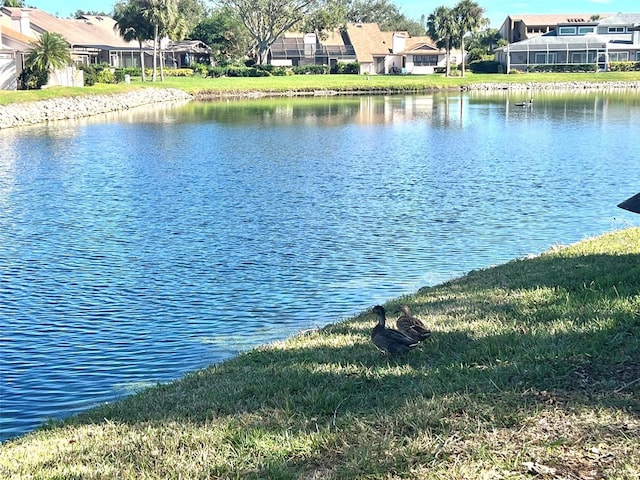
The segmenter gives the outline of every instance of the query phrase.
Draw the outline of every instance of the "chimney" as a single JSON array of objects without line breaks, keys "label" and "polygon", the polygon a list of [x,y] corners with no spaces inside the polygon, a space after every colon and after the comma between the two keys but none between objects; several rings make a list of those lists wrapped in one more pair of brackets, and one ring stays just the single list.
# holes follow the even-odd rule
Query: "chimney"
[{"label": "chimney", "polygon": [[15,30],[23,34],[28,36],[32,36],[31,33],[29,14],[29,9],[17,9],[11,14],[12,28]]}]

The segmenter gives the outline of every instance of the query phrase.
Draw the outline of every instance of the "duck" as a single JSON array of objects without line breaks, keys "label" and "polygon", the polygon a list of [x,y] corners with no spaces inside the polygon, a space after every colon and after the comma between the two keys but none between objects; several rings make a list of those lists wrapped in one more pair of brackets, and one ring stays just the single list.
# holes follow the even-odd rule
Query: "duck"
[{"label": "duck", "polygon": [[397,312],[402,314],[400,316],[396,321],[396,328],[402,333],[416,341],[423,341],[431,336],[431,332],[418,317],[411,315],[410,308],[406,305],[402,305]]},{"label": "duck", "polygon": [[387,355],[402,354],[406,353],[414,348],[418,346],[418,342],[397,330],[386,327],[386,313],[384,308],[377,304],[372,310],[378,317],[378,322],[371,332],[371,339],[375,346]]},{"label": "duck", "polygon": [[519,106],[532,106],[533,104],[533,98],[531,98],[527,101],[522,102],[518,102],[514,105]]}]

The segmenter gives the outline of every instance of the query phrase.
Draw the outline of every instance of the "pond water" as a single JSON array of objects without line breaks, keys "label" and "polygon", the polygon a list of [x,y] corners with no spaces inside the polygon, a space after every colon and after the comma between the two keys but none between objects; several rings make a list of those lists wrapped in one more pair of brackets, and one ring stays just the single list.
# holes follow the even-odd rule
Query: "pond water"
[{"label": "pond water", "polygon": [[0,438],[4,440],[30,430],[50,418],[60,418],[158,382],[166,382],[257,345],[340,320],[386,300],[479,269],[639,222],[640,217],[616,208],[617,203],[640,191],[640,93],[618,92],[535,94],[533,108],[514,106],[522,98],[501,94],[462,93],[429,95],[304,98],[196,103],[142,109],[89,119],[0,131]]}]

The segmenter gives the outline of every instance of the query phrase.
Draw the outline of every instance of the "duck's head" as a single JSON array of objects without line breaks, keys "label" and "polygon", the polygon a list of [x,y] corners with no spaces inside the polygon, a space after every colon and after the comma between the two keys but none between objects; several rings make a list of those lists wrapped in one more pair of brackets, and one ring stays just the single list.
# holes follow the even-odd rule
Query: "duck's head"
[{"label": "duck's head", "polygon": [[378,316],[379,324],[380,322],[383,326],[384,325],[386,313],[384,308],[379,305],[374,306],[371,312]]},{"label": "duck's head", "polygon": [[408,306],[407,305],[404,305],[400,306],[396,313],[401,313],[407,316],[411,315],[410,314],[410,310]]}]

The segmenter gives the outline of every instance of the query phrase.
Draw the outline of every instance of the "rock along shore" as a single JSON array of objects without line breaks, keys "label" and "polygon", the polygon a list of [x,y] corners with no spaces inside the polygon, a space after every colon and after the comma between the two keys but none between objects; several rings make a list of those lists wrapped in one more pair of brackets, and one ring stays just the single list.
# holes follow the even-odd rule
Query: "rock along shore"
[{"label": "rock along shore", "polygon": [[[120,94],[98,95],[89,95],[73,97],[62,97],[39,101],[0,105],[0,129],[30,125],[55,120],[75,119],[105,113],[125,110],[148,104],[181,101],[186,101],[196,98],[254,97],[277,96],[356,94],[374,94],[409,93],[400,89],[396,92],[392,90],[378,91],[338,92],[334,91],[292,92],[278,93],[268,92],[202,93],[193,96],[179,89],[163,88],[143,88]],[[640,81],[622,82],[608,82],[577,82],[543,83],[526,82],[514,83],[477,83],[455,89],[472,91],[577,90],[640,89]]]},{"label": "rock along shore", "polygon": [[0,105],[0,129],[30,125],[55,120],[75,119],[110,112],[121,111],[148,104],[189,100],[193,97],[180,89],[152,88],[143,88],[120,94],[90,95],[71,97],[61,97],[38,101]]}]

